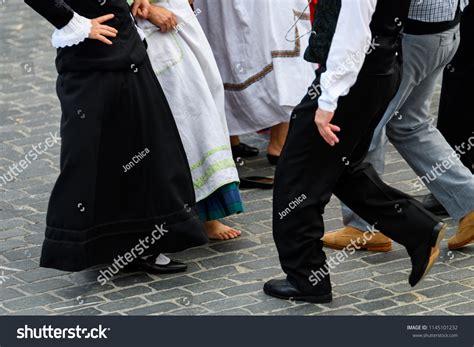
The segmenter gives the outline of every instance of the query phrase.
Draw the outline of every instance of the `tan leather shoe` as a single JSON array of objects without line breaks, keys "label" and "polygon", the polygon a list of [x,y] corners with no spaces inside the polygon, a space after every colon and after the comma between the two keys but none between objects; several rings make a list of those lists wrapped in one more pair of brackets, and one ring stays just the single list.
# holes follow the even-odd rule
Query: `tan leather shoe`
[{"label": "tan leather shoe", "polygon": [[346,226],[348,227],[331,232],[325,234],[322,239],[324,246],[334,249],[342,250],[351,244],[351,241],[354,240],[353,244],[355,249],[365,250],[373,252],[387,252],[392,250],[392,240],[381,233],[378,232],[374,233],[366,233],[364,238],[364,232],[354,227]]},{"label": "tan leather shoe", "polygon": [[470,213],[460,221],[459,226],[457,233],[448,240],[448,246],[450,250],[454,250],[462,248],[469,244],[474,242],[474,211]]}]

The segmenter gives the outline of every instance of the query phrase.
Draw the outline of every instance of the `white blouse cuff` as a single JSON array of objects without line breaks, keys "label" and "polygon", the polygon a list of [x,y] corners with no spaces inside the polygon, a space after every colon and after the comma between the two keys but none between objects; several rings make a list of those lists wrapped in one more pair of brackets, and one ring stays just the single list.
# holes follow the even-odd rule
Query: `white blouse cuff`
[{"label": "white blouse cuff", "polygon": [[89,35],[91,31],[92,25],[91,20],[84,17],[76,13],[75,12],[73,17],[66,26],[59,30],[55,30],[52,36],[52,45],[56,48],[61,48],[76,45],[84,41]]}]

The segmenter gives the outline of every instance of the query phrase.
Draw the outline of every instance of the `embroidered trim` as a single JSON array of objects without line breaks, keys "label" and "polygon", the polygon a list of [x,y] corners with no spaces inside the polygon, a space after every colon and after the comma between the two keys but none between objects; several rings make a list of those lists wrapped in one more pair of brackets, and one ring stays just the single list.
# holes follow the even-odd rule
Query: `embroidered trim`
[{"label": "embroidered trim", "polygon": [[[227,91],[242,91],[254,84],[262,79],[274,70],[274,66],[273,62],[268,65],[264,67],[261,71],[250,77],[242,83],[224,83],[224,89]],[[299,57],[301,53],[301,40],[299,36],[299,31],[297,26],[295,26],[295,48],[292,50],[280,50],[272,51],[271,54],[272,59],[281,58],[292,58]],[[310,20],[310,16],[311,15],[307,14],[302,17],[302,20]],[[303,13],[293,10],[294,15],[298,17]]]}]

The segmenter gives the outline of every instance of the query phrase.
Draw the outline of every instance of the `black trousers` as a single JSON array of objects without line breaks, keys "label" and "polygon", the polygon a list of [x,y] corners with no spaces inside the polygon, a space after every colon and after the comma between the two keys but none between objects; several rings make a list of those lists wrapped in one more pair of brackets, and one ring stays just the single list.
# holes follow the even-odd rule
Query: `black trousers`
[{"label": "black trousers", "polygon": [[444,73],[442,91],[439,110],[438,127],[440,131],[453,148],[459,147],[458,152],[461,156],[462,163],[474,173],[474,116],[471,105],[472,91],[469,87],[474,79],[474,56],[472,48],[472,43],[474,40],[474,9],[472,4],[466,8],[461,21],[461,43],[458,51],[452,62],[447,67]]},{"label": "black trousers", "polygon": [[[416,247],[420,238],[426,238],[440,220],[426,211],[415,201],[405,194],[385,184],[370,165],[362,163],[368,151],[374,131],[389,103],[397,91],[400,83],[400,75],[398,70],[395,74],[383,76],[373,75],[360,75],[358,81],[351,90],[349,95],[341,98],[332,123],[342,127],[339,135],[340,143],[333,147],[329,146],[319,134],[314,121],[315,112],[318,106],[317,99],[312,100],[309,93],[295,110],[291,120],[289,133],[276,171],[273,207],[273,232],[282,267],[289,281],[303,292],[316,294],[327,293],[332,289],[328,275],[316,284],[309,280],[313,271],[318,271],[325,265],[326,259],[321,239],[324,233],[323,212],[333,193],[359,215],[389,237],[410,249]],[[313,85],[319,85],[319,75]]]}]

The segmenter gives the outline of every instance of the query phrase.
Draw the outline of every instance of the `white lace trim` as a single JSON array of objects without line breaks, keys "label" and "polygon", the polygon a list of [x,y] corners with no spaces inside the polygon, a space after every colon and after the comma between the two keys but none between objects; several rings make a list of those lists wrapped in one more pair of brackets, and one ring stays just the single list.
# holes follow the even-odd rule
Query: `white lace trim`
[{"label": "white lace trim", "polygon": [[59,30],[55,30],[52,36],[52,45],[56,48],[61,48],[76,45],[84,41],[89,36],[92,26],[91,20],[74,13],[73,17],[66,26]]}]

